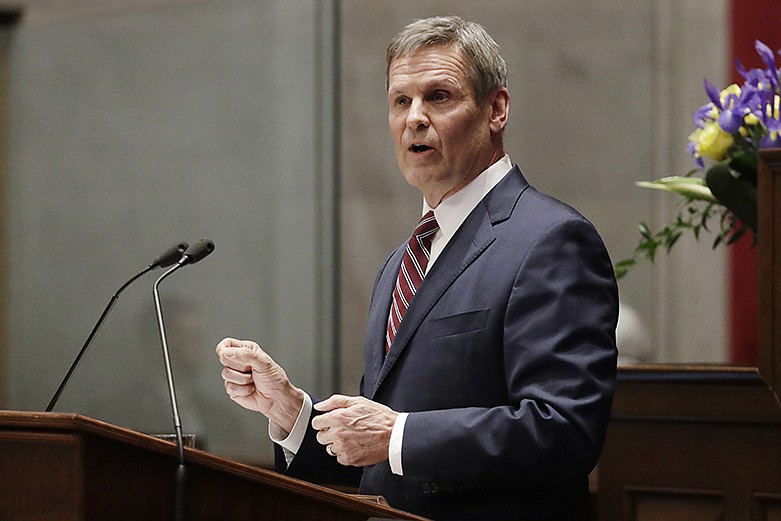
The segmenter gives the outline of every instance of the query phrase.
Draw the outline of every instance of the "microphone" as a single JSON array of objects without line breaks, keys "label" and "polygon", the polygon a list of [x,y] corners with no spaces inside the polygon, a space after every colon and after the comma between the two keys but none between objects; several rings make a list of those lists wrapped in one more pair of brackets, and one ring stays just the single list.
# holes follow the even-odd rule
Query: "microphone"
[{"label": "microphone", "polygon": [[193,264],[198,262],[214,251],[214,243],[208,239],[201,239],[185,250],[176,264],[158,278],[153,287],[153,293],[157,318],[165,365],[169,396],[171,404],[179,461],[176,473],[175,506],[174,521],[183,521],[185,517],[185,494],[186,472],[184,461],[184,446],[182,436],[182,427],[179,415],[171,364],[159,294],[159,286],[162,281],[176,270],[188,264]]},{"label": "microphone", "polygon": [[58,400],[65,386],[69,380],[87,349],[113,307],[121,292],[133,282],[148,272],[158,267],[167,267],[177,262],[182,256],[189,246],[187,242],[181,242],[171,246],[165,250],[152,261],[146,268],[135,275],[126,282],[115,292],[83,345],[51,400],[45,410],[47,412],[51,412]]},{"label": "microphone", "polygon": [[193,264],[201,260],[213,252],[215,247],[213,241],[206,239],[200,239],[185,250],[178,263],[182,265],[189,264]]},{"label": "microphone", "polygon": [[166,249],[150,264],[150,268],[160,267],[164,268],[172,265],[180,259],[184,252],[188,249],[189,245],[187,242],[182,242]]}]

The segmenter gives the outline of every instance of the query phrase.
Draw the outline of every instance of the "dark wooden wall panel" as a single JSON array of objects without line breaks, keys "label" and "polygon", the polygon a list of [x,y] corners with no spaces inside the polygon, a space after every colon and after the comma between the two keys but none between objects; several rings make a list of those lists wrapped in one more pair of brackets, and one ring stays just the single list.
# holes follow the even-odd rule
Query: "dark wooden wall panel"
[{"label": "dark wooden wall panel", "polygon": [[755,493],[753,496],[754,501],[752,513],[752,520],[771,521],[781,521],[781,494],[773,494]]},{"label": "dark wooden wall panel", "polygon": [[[0,487],[4,487],[4,493],[0,495],[0,520],[11,519],[18,521],[33,520],[37,521],[56,520],[68,521],[81,519],[82,505],[80,501],[82,495],[83,479],[80,471],[81,453],[78,436],[67,434],[24,432],[0,432]],[[20,468],[26,469],[23,474],[15,471]],[[20,511],[25,515],[20,517]]]},{"label": "dark wooden wall panel", "polygon": [[627,518],[642,521],[698,520],[707,521],[716,521],[722,519],[723,509],[723,497],[720,492],[701,490],[656,489],[648,488],[627,488],[626,493],[626,502],[627,510],[625,514]]}]

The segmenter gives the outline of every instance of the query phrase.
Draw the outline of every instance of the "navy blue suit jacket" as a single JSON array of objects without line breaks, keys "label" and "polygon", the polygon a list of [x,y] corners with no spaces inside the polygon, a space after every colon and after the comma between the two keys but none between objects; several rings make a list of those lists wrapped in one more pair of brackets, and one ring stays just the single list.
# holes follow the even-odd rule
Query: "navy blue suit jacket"
[{"label": "navy blue suit jacket", "polygon": [[403,252],[403,244],[388,257],[377,278],[372,295],[366,338],[362,394],[398,411],[409,412],[403,437],[403,477],[392,474],[388,462],[362,468],[362,474],[341,466],[317,444],[311,426],[301,448],[286,472],[305,479],[329,482],[360,475],[360,492],[383,495],[392,506],[437,519],[585,519],[587,510],[587,477],[599,457],[610,412],[616,369],[615,329],[617,318],[617,290],[610,259],[594,227],[572,208],[531,188],[516,166],[473,210],[430,269],[406,313],[387,358],[384,346],[390,300]]}]

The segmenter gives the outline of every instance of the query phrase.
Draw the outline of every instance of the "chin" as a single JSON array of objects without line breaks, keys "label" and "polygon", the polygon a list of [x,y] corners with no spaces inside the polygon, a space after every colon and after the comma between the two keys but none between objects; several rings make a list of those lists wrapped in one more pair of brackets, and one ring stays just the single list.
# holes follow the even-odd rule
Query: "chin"
[{"label": "chin", "polygon": [[418,168],[407,168],[402,170],[402,173],[407,182],[411,185],[423,191],[426,186],[430,185],[432,181],[436,178],[436,175],[429,170]]}]

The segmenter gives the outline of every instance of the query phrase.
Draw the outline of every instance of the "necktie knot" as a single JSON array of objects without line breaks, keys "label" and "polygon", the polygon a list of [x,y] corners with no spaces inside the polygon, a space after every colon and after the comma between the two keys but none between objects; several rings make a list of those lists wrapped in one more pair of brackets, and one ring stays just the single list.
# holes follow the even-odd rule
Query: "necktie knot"
[{"label": "necktie knot", "polygon": [[[429,210],[421,219],[413,234],[416,238],[423,239],[430,237],[433,238],[433,236],[439,228],[439,226],[434,215],[433,210]],[[428,239],[429,244],[432,239]]]},{"label": "necktie knot", "polygon": [[393,293],[386,337],[386,352],[390,349],[398,327],[405,313],[424,278],[430,255],[432,240],[439,227],[434,215],[433,211],[429,211],[422,218],[406,245],[395,287]]}]

